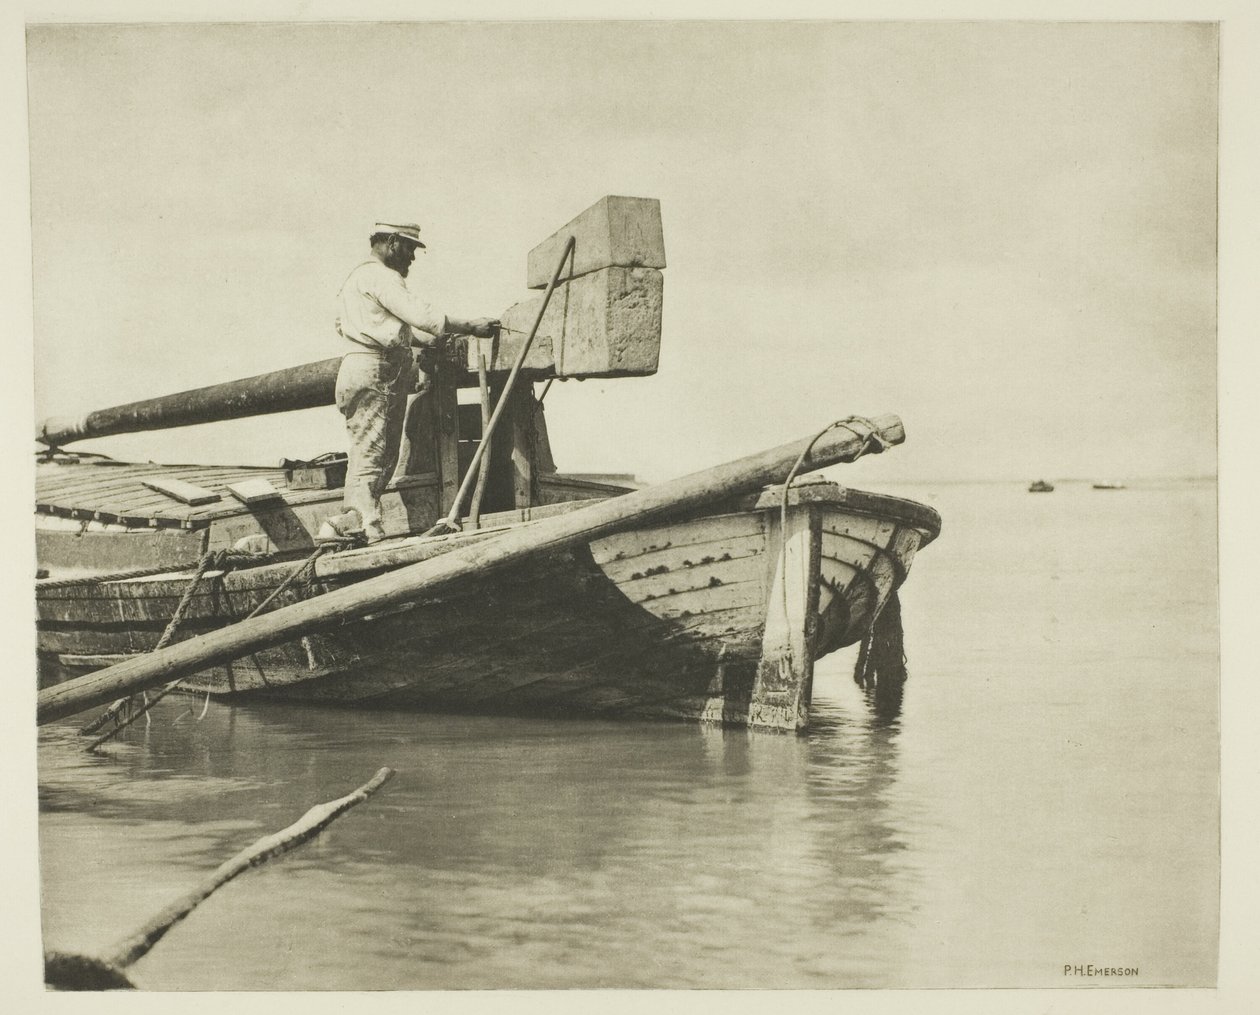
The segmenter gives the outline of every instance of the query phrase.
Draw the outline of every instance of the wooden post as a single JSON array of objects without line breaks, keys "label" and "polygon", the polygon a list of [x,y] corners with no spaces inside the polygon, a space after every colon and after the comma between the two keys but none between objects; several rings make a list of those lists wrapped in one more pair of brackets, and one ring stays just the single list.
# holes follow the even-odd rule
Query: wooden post
[{"label": "wooden post", "polygon": [[761,656],[750,702],[749,725],[779,729],[801,729],[807,724],[806,706],[810,698],[813,670],[813,639],[816,633],[819,596],[821,521],[818,511],[803,506],[786,510],[786,527],[777,513],[767,525],[768,595]]},{"label": "wooden post", "polygon": [[493,571],[540,554],[560,550],[648,522],[709,506],[772,483],[781,483],[799,465],[803,472],[851,460],[904,441],[904,430],[897,416],[885,415],[869,419],[850,418],[811,437],[680,478],[507,530],[501,535],[324,594],[42,690],[37,697],[37,722],[47,723],[118,698],[293,639],[311,631],[349,623],[387,607],[415,601],[465,577]]},{"label": "wooden post", "polygon": [[444,514],[450,511],[460,486],[458,454],[458,379],[454,371],[444,364],[436,371],[433,388],[435,403],[436,425],[435,429],[438,457],[438,469],[440,480],[440,511]]},{"label": "wooden post", "polygon": [[[478,369],[481,422],[481,443],[489,443],[492,439],[492,435],[489,431],[489,423],[492,413],[485,355],[478,353]],[[480,528],[480,516],[482,500],[485,493],[491,461],[492,448],[487,448],[481,456],[477,481],[474,491],[468,517],[471,529]]]},{"label": "wooden post", "polygon": [[531,385],[527,384],[513,392],[511,441],[512,445],[511,453],[513,484],[513,503],[516,508],[528,508],[535,503],[534,399]]}]

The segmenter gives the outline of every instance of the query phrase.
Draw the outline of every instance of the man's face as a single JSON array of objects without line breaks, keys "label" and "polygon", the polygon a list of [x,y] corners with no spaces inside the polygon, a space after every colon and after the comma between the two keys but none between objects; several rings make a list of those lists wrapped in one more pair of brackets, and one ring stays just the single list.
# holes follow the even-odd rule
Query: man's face
[{"label": "man's face", "polygon": [[417,248],[415,244],[395,235],[390,238],[387,252],[384,262],[386,266],[398,272],[402,277],[406,278],[411,264],[414,260]]}]

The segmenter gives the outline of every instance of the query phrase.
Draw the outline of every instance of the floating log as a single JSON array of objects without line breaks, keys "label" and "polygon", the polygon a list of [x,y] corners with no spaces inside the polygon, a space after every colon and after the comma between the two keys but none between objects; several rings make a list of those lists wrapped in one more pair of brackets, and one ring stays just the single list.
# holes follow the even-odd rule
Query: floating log
[{"label": "floating log", "polygon": [[902,422],[892,414],[868,420],[850,419],[830,426],[820,434],[655,486],[599,502],[585,508],[522,525],[479,543],[324,594],[48,688],[37,695],[37,722],[44,724],[114,700],[314,631],[347,623],[379,610],[430,595],[461,577],[492,570],[532,556],[586,542],[671,514],[697,508],[774,483],[782,483],[790,472],[812,470],[858,458],[904,441]]},{"label": "floating log", "polygon": [[367,783],[341,798],[312,807],[297,821],[278,832],[260,839],[221,865],[198,886],[165,908],[137,931],[119,943],[103,958],[48,951],[45,956],[45,978],[49,985],[59,989],[78,990],[127,989],[134,986],[122,970],[144,956],[171,928],[220,887],[247,870],[293,849],[312,838],[342,814],[370,797],[396,773],[384,766]]}]

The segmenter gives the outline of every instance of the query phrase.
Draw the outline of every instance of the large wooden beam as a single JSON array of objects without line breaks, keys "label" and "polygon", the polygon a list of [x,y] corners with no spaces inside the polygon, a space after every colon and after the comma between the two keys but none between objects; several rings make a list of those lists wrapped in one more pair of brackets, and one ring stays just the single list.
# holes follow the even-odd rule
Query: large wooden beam
[{"label": "large wooden beam", "polygon": [[666,266],[659,200],[610,195],[602,198],[530,251],[527,260],[527,286],[532,289],[546,288],[569,236],[576,238],[572,266],[560,277],[567,278],[580,276],[609,267],[646,267],[662,269]]},{"label": "large wooden beam", "polygon": [[[521,368],[531,377],[608,377],[649,375],[656,372],[659,357],[663,295],[663,274],[655,268],[608,267],[558,286],[541,321],[536,338]],[[504,330],[497,341],[469,339],[467,367],[474,366],[478,354],[485,354],[489,371],[508,371],[517,358],[543,302],[541,295],[510,307],[501,317]]]}]

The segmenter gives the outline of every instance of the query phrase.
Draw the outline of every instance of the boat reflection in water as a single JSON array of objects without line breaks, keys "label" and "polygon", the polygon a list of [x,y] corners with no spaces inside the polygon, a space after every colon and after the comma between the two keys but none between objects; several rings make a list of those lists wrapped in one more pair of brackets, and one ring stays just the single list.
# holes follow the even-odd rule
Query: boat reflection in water
[{"label": "boat reflection in water", "polygon": [[[867,984],[876,968],[870,948],[893,955],[914,884],[887,803],[897,783],[899,726],[895,708],[869,708],[849,686],[843,705],[821,699],[808,735],[782,736],[708,725],[404,714],[259,703],[246,710],[212,703],[200,722],[201,701],[173,695],[158,705],[152,725],[100,756],[87,755],[68,722],[41,731],[41,787],[46,947],[87,952],[104,948],[257,835],[284,826],[312,803],[342,793],[383,764],[400,773],[386,791],[303,849],[224,888],[132,969],[137,982],[150,989],[283,989],[841,986]],[[860,932],[860,948],[838,946]]]}]

